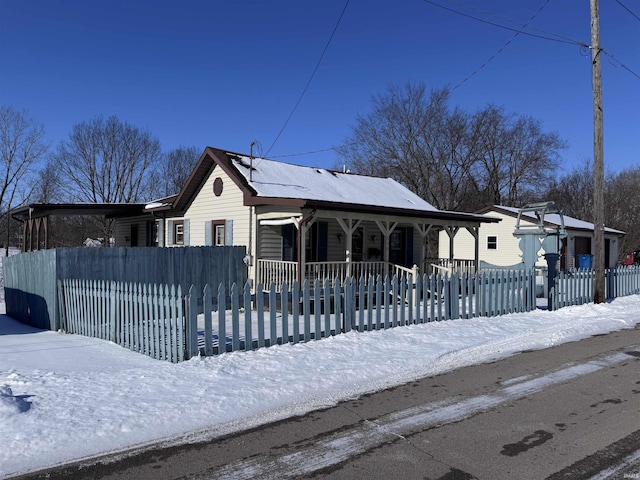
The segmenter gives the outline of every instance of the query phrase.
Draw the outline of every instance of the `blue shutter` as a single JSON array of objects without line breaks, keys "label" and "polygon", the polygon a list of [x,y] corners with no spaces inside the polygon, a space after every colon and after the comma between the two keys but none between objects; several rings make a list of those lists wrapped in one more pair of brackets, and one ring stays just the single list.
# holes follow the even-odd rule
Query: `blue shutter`
[{"label": "blue shutter", "polygon": [[225,223],[225,245],[229,246],[233,245],[233,220],[226,220]]},{"label": "blue shutter", "polygon": [[204,236],[205,246],[211,246],[212,244],[212,222],[210,221],[206,221],[205,223],[205,227]]},{"label": "blue shutter", "polygon": [[281,226],[282,244],[282,261],[297,261],[295,244],[295,236],[296,230],[293,224],[287,224]]},{"label": "blue shutter", "polygon": [[166,244],[164,236],[164,220],[161,219],[156,223],[157,225],[158,246],[161,247],[166,245]]},{"label": "blue shutter", "polygon": [[190,244],[189,233],[189,219],[185,219],[183,220],[184,224],[184,245],[187,246]]},{"label": "blue shutter", "polygon": [[167,246],[169,246],[173,245],[174,225],[174,221],[172,220],[168,220],[167,223],[168,227],[167,238]]},{"label": "blue shutter", "polygon": [[407,227],[405,232],[406,238],[406,247],[405,266],[412,267],[414,263],[413,259],[413,255],[414,237],[413,227]]},{"label": "blue shutter", "polygon": [[317,261],[322,262],[327,261],[328,255],[328,222],[318,222],[317,239]]}]

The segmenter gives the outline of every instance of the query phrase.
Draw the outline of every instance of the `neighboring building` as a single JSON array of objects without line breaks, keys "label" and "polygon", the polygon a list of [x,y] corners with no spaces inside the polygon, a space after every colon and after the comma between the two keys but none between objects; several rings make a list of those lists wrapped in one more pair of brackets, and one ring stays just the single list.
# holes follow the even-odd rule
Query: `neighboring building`
[{"label": "neighboring building", "polygon": [[[501,222],[481,225],[479,236],[479,259],[489,264],[499,266],[509,266],[518,264],[522,261],[519,240],[513,235],[518,217],[519,208],[494,205],[474,213],[500,218]],[[594,228],[592,223],[587,222],[563,215],[564,224],[567,235],[562,241],[560,253],[560,267],[564,270],[578,268],[578,255],[594,255]],[[618,260],[618,252],[619,238],[623,236],[625,232],[605,227],[605,268],[615,267]],[[460,232],[453,241],[457,258],[473,258],[475,245],[474,238],[466,232]],[[440,256],[448,256],[450,241],[445,232],[440,232]],[[561,222],[559,214],[549,214],[544,217],[546,225],[553,228],[560,226]],[[540,249],[537,266],[546,266],[543,249]],[[534,225],[538,222],[536,218],[524,215],[521,221],[527,221]]]}]

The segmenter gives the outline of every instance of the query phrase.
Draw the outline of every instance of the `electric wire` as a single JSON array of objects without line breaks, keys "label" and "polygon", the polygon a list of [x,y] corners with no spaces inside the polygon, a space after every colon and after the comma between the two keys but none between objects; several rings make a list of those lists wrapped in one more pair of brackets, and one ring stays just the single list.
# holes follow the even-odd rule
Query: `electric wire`
[{"label": "electric wire", "polygon": [[267,157],[270,152],[275,145],[282,134],[300,103],[307,91],[328,49],[341,22],[350,0],[346,0],[345,4],[333,30],[317,62],[310,76],[299,97],[288,116],[277,135],[265,154],[264,157]]},{"label": "electric wire", "polygon": [[636,14],[626,6],[619,0],[616,0],[617,3],[629,13],[638,20],[640,21],[640,16],[639,16]]},{"label": "electric wire", "polygon": [[[584,46],[588,46],[587,44],[574,40],[562,37],[563,38],[555,38],[548,36],[535,34],[530,32],[524,31],[524,29],[519,29],[510,27],[486,20],[439,4],[430,0],[422,0],[426,3],[440,8],[457,14],[471,19],[497,27],[515,32],[519,34],[525,35],[556,42]],[[529,21],[525,26],[526,29],[531,19]],[[555,33],[550,35],[556,35]]]},{"label": "electric wire", "polygon": [[527,28],[550,36],[557,37],[564,40],[568,43],[580,43],[575,40],[565,36],[559,34],[521,23],[509,18],[498,15],[492,12],[480,9],[474,6],[465,4],[461,2],[454,0],[447,0],[449,3],[460,6],[460,7],[475,11],[487,16],[493,17],[500,20],[516,25],[520,27]]},{"label": "electric wire", "polygon": [[[515,32],[513,36],[499,49],[490,57],[479,67],[469,75],[460,82],[451,88],[451,92],[454,91],[472,78],[488,65],[492,61],[514,41],[523,31],[521,30]],[[531,17],[524,26],[525,29],[538,15],[549,2],[551,0],[546,0],[539,8]],[[432,2],[425,0],[428,3],[432,3]]]},{"label": "electric wire", "polygon": [[298,153],[287,154],[277,155],[272,156],[271,158],[280,158],[300,156],[322,153],[333,150],[336,151],[341,148],[351,146],[356,144],[358,142],[354,142],[346,144],[317,150]]},{"label": "electric wire", "polygon": [[[451,3],[459,5],[499,19],[505,21],[518,25],[523,28],[516,29],[484,20],[438,4],[430,0],[423,0],[424,2],[475,20],[515,32],[511,38],[479,67],[464,79],[449,90],[454,91],[475,76],[493,60],[520,34],[531,36],[542,39],[563,43],[577,45],[582,49],[589,51],[590,47],[588,44],[557,34],[528,26],[551,0],[546,0],[531,18],[524,24],[464,4],[453,0],[447,0]],[[350,146],[357,142],[317,150],[299,153],[286,154],[274,156],[271,158],[281,158],[301,156],[327,152],[332,150],[336,151],[340,148]],[[636,77],[640,79],[640,75],[602,48],[601,52],[606,55],[613,66],[623,68]],[[310,78],[304,91],[274,142],[266,153],[268,153],[276,142],[301,99],[311,80]],[[546,34],[558,37],[559,38],[553,38],[549,36],[537,35],[524,31],[525,28],[533,29]],[[339,24],[347,5],[346,4],[324,52],[328,47],[328,45]],[[618,0],[616,0],[622,7],[629,11],[629,13],[640,20],[637,16]]]},{"label": "electric wire", "polygon": [[613,66],[618,67],[618,66],[626,70],[633,75],[639,79],[640,79],[640,74],[637,73],[629,68],[629,67],[622,63],[611,54],[606,51],[607,50],[601,49],[601,52],[605,54],[610,60],[610,62]]}]

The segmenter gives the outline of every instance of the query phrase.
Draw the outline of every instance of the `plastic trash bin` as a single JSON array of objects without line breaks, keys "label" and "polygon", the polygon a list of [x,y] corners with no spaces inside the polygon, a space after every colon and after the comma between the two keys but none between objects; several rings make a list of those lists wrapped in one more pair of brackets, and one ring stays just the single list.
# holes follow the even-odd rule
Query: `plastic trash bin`
[{"label": "plastic trash bin", "polygon": [[591,269],[592,267],[592,255],[579,255],[577,256],[578,260],[578,268],[581,269]]}]

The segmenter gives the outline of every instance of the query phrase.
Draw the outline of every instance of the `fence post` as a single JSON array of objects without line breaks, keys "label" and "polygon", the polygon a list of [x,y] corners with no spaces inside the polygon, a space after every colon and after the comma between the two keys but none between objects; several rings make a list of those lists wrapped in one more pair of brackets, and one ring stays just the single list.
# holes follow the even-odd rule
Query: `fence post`
[{"label": "fence post", "polygon": [[65,304],[64,297],[64,285],[62,281],[58,279],[58,300],[60,319],[60,327],[63,331],[67,331],[66,318]]},{"label": "fence post", "polygon": [[606,290],[607,294],[606,297],[610,300],[616,298],[615,295],[615,288],[614,282],[615,284],[613,269],[607,269],[606,274],[606,283],[607,287]]},{"label": "fence post", "polygon": [[195,293],[195,289],[194,285],[191,285],[186,298],[186,315],[187,351],[185,357],[187,359],[197,356],[198,352],[197,335],[197,299]]},{"label": "fence post", "polygon": [[109,315],[110,341],[117,343],[116,332],[116,310],[117,306],[116,301],[116,296],[115,292],[116,288],[116,281],[111,281],[109,285],[108,293],[109,297]]},{"label": "fence post", "polygon": [[251,287],[249,282],[247,281],[244,287],[244,292],[243,299],[245,319],[245,350],[253,350],[252,322],[251,292]]}]

